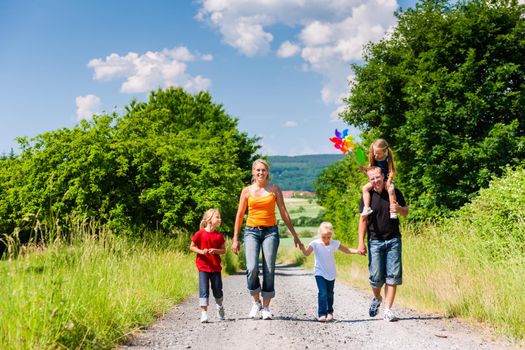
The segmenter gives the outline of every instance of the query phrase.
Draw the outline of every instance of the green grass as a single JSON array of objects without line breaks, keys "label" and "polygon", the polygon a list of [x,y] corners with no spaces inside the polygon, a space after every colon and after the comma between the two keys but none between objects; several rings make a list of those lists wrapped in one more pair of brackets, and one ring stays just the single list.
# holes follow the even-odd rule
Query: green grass
[{"label": "green grass", "polygon": [[[441,222],[415,225],[405,221],[402,227],[404,281],[396,297],[396,303],[423,311],[457,317],[491,327],[501,334],[523,345],[525,340],[525,294],[522,289],[525,284],[525,169],[507,170],[504,177],[492,181],[489,187],[480,191],[479,195],[452,217]],[[368,290],[367,260],[353,256],[337,258],[339,276],[355,286]]]},{"label": "green grass", "polygon": [[15,259],[0,261],[0,275],[2,279],[0,286],[0,349],[53,349],[57,348],[112,349],[132,331],[152,322],[176,303],[197,291],[198,280],[193,255],[179,253],[164,245],[134,243],[122,238],[108,236],[97,240],[89,236],[72,245],[56,244],[46,248],[33,246]]},{"label": "green grass", "polygon": [[[293,219],[297,218],[301,216],[312,217],[316,217],[321,209],[323,208],[316,203],[315,199],[297,198],[285,198],[285,204],[291,218]],[[280,218],[279,214],[278,216],[279,220]]]}]

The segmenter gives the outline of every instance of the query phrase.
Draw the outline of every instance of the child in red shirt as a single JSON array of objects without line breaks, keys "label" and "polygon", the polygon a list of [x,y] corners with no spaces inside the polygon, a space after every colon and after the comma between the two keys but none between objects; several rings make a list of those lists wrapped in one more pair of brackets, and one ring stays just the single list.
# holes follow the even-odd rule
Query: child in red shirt
[{"label": "child in red shirt", "polygon": [[201,308],[201,317],[200,321],[203,323],[208,322],[208,317],[207,310],[209,302],[209,285],[211,284],[213,295],[217,304],[217,317],[221,320],[225,320],[225,314],[223,304],[223,297],[221,273],[221,259],[220,254],[225,254],[225,240],[223,235],[215,230],[221,223],[221,217],[219,211],[215,209],[208,209],[203,216],[200,225],[200,230],[195,233],[190,246],[190,250],[196,253],[196,263],[199,273],[199,304]]}]

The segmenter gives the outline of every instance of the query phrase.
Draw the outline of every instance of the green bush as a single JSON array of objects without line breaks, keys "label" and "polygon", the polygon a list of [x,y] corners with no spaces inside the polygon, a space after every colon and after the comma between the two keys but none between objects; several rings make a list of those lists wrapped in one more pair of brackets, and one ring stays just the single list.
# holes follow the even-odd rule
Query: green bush
[{"label": "green bush", "polygon": [[130,234],[160,230],[167,232],[176,227],[192,231],[197,227],[203,212],[211,207],[219,207],[224,219],[223,225],[228,232],[233,225],[237,203],[235,195],[249,179],[252,160],[255,156],[257,138],[251,138],[237,130],[237,121],[226,114],[221,105],[213,103],[210,95],[204,91],[191,96],[180,88],[152,91],[147,103],[131,102],[122,116],[116,114],[95,116],[92,121],[82,121],[72,129],[66,128],[41,134],[30,140],[19,138],[20,154],[0,159],[0,233],[10,233],[24,226],[30,231],[44,228],[65,235],[72,231],[69,223],[95,220],[110,227],[116,232]]}]

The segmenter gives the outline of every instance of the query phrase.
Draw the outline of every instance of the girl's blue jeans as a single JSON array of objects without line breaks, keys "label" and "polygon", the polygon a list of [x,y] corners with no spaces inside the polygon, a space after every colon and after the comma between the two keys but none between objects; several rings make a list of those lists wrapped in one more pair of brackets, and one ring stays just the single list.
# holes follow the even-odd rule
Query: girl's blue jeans
[{"label": "girl's blue jeans", "polygon": [[334,290],[335,280],[330,281],[321,276],[315,276],[318,289],[318,315],[319,317],[323,316],[327,316],[327,314],[333,314],[334,310],[333,311],[334,295]]},{"label": "girl's blue jeans", "polygon": [[223,296],[223,290],[222,283],[221,272],[207,272],[199,271],[199,306],[209,306],[209,287],[211,283],[212,292],[217,304],[222,306]]},{"label": "girl's blue jeans", "polygon": [[[275,275],[275,263],[280,240],[277,226],[262,227],[256,227],[246,226],[244,234],[244,245],[246,262],[247,288],[251,295],[257,295],[260,293],[262,297],[272,299],[275,295],[274,283]],[[259,277],[259,255],[262,250],[262,268],[263,276],[262,291]]]}]

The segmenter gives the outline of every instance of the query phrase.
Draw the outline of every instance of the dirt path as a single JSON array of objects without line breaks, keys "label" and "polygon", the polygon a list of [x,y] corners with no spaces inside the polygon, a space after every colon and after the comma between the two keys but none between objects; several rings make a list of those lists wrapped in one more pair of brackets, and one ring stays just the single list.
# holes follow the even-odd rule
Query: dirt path
[{"label": "dirt path", "polygon": [[[437,316],[419,315],[414,310],[394,308],[400,321],[391,323],[382,320],[382,309],[376,318],[368,317],[368,308],[370,295],[336,282],[334,307],[336,322],[320,323],[315,320],[317,289],[311,272],[299,268],[279,266],[277,270],[276,283],[276,298],[272,300],[271,309],[274,316],[273,320],[249,319],[247,315],[251,306],[250,298],[246,290],[246,281],[243,273],[224,278],[224,288],[226,315],[227,321],[218,321],[214,312],[210,312],[210,323],[202,324],[199,321],[198,295],[194,295],[183,303],[177,306],[158,322],[151,327],[138,334],[120,349],[235,349],[239,350],[246,349],[318,349],[322,348],[401,349],[511,349],[509,345],[494,342],[454,320],[448,320]],[[209,310],[215,310],[214,301]]]}]

